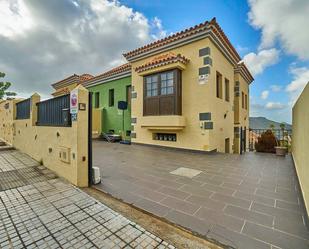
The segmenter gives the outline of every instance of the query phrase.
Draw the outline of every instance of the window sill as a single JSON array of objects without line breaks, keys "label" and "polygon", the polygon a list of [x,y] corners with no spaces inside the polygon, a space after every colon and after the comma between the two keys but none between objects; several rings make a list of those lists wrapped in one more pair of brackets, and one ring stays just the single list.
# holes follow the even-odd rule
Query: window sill
[{"label": "window sill", "polygon": [[145,116],[140,119],[141,127],[146,128],[150,130],[181,130],[185,128],[186,126],[186,121],[184,116],[174,115],[166,115],[162,116]]}]

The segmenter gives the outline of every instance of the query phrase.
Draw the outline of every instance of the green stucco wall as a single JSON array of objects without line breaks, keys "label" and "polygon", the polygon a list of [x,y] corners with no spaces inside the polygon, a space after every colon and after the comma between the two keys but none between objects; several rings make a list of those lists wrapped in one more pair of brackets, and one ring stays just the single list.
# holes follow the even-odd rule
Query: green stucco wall
[{"label": "green stucco wall", "polygon": [[[100,93],[100,99],[99,108],[102,109],[103,114],[102,117],[102,131],[106,133],[113,129],[116,134],[122,134],[122,110],[118,110],[118,101],[126,101],[127,95],[126,91],[127,87],[131,85],[131,76],[111,81],[94,86],[88,88],[89,92],[93,92],[93,107],[95,107],[95,93],[98,92]],[[124,123],[125,131],[131,131],[131,106],[129,103],[128,109],[124,111]],[[114,88],[114,106],[110,107],[109,104],[109,90]],[[131,136],[126,136],[127,140]]]}]

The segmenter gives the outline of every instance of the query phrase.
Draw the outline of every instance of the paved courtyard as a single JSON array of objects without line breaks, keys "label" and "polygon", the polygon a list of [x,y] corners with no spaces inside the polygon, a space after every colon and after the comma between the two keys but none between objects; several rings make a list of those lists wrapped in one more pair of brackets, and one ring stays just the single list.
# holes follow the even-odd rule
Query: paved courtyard
[{"label": "paved courtyard", "polygon": [[14,249],[23,248],[175,248],[156,236],[150,233],[140,226],[124,217],[80,190],[67,183],[26,155],[17,151],[1,151],[0,157],[0,249],[10,248]]},{"label": "paved courtyard", "polygon": [[309,232],[304,223],[304,211],[292,160],[290,156],[284,158],[269,154],[249,153],[242,155],[213,154],[209,155],[156,148],[146,146],[113,144],[100,141],[93,141],[93,165],[101,168],[102,183],[95,187],[133,205],[198,233],[211,240],[217,241],[235,248],[296,249],[309,248]]}]

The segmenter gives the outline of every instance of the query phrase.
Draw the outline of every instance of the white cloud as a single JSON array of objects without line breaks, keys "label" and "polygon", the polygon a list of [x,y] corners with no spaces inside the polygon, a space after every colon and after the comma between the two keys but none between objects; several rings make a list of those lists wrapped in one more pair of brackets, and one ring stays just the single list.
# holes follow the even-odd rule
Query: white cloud
[{"label": "white cloud", "polygon": [[80,74],[85,73],[97,74],[118,64],[124,62],[123,53],[152,41],[154,37],[160,37],[166,34],[161,22],[157,17],[149,21],[143,14],[125,6],[118,1],[98,0],[63,0],[59,1],[21,0],[0,0],[0,71],[4,71],[7,75],[6,80],[11,81],[13,85],[12,90],[25,94],[30,94],[35,91],[46,94],[51,92],[50,84],[74,73]]},{"label": "white cloud", "polygon": [[262,50],[257,53],[252,52],[244,56],[243,60],[248,67],[250,71],[253,75],[256,75],[262,73],[266,67],[273,65],[277,63],[279,58],[279,52],[277,49],[273,48],[272,49]]},{"label": "white cloud", "polygon": [[282,86],[278,85],[271,85],[270,88],[273,92],[280,92],[282,90]]},{"label": "white cloud", "polygon": [[271,110],[280,110],[286,108],[286,105],[283,104],[279,102],[268,102],[265,106],[266,109]]},{"label": "white cloud", "polygon": [[273,47],[277,41],[279,41],[285,52],[295,55],[302,59],[309,59],[309,34],[306,30],[309,26],[309,20],[308,16],[309,10],[309,1],[307,0],[248,0],[250,7],[250,11],[248,15],[250,24],[254,27],[262,30],[262,38],[260,46],[260,49],[265,49]]},{"label": "white cloud", "polygon": [[292,75],[293,79],[287,86],[285,90],[289,93],[290,99],[290,105],[292,106],[298,98],[301,93],[306,85],[309,81],[309,68],[307,67],[297,67],[293,66],[290,68],[290,72]]},{"label": "white cloud", "polygon": [[261,95],[261,99],[266,100],[267,99],[269,95],[269,91],[267,90],[263,90],[265,91],[262,91]]}]

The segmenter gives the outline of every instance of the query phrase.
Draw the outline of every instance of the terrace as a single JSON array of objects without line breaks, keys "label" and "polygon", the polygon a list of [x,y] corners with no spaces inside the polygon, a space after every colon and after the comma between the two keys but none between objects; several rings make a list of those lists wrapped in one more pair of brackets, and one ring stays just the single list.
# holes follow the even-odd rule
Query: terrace
[{"label": "terrace", "polygon": [[197,233],[203,237],[236,248],[309,248],[309,233],[304,222],[305,215],[296,175],[291,157],[278,157],[272,154],[248,153],[241,155],[216,153],[207,155],[203,154],[136,145],[129,146],[118,144],[110,144],[99,141],[93,141],[93,165],[101,168],[102,183],[95,187],[138,208]]}]

